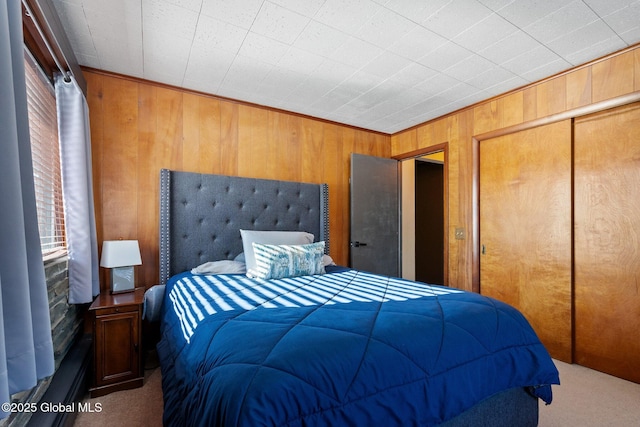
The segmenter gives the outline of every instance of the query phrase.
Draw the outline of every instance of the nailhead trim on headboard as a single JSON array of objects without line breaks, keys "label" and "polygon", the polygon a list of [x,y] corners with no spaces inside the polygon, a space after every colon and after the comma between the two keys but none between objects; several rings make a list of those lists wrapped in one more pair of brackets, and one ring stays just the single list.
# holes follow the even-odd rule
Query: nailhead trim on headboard
[{"label": "nailhead trim on headboard", "polygon": [[170,239],[169,227],[170,221],[170,181],[171,175],[170,171],[166,169],[162,169],[160,172],[160,231],[159,235],[160,239],[159,243],[160,265],[160,283],[164,285],[169,278],[169,269]]},{"label": "nailhead trim on headboard", "polygon": [[328,254],[330,253],[329,219],[329,208],[328,204],[329,200],[328,189],[328,184],[324,183],[326,184],[321,184],[321,212],[320,216],[321,224],[320,228],[322,235],[317,240],[325,240],[325,253]]}]

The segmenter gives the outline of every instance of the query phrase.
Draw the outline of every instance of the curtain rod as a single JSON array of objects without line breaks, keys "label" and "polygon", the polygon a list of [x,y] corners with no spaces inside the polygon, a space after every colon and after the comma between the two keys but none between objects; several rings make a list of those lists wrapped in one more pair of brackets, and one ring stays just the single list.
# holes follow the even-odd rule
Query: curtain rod
[{"label": "curtain rod", "polygon": [[65,82],[70,82],[72,73],[68,62],[64,56],[64,53],[62,53],[62,58],[64,62],[67,66],[67,70],[61,63],[56,53],[49,43],[45,34],[37,20],[34,15],[32,10],[26,0],[22,0],[22,3],[25,8],[26,12],[26,16],[30,18],[39,34],[42,40],[50,54],[59,71],[63,74]]}]

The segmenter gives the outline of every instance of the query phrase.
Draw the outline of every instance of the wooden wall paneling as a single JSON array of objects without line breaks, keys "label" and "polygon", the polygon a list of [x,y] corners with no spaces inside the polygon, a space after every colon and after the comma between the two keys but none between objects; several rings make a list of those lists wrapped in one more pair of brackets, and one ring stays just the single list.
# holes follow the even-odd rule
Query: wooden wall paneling
[{"label": "wooden wall paneling", "polygon": [[301,153],[301,179],[303,182],[324,183],[325,181],[324,161],[326,160],[324,138],[325,140],[324,131],[325,127],[322,122],[313,120],[308,120],[304,123],[303,132],[303,138],[304,142]]},{"label": "wooden wall paneling", "polygon": [[350,240],[350,179],[351,155],[354,151],[355,141],[355,130],[346,128],[340,128],[338,132],[338,137],[341,142],[342,149],[341,158],[342,171],[340,177],[343,190],[341,194],[342,198],[340,202],[343,208],[339,215],[341,215],[341,233],[346,240],[347,250],[345,255],[348,261],[350,260],[350,248],[349,244]]},{"label": "wooden wall paneling", "polygon": [[[451,228],[452,212],[458,212],[459,208],[459,203],[455,203],[452,208],[452,200],[456,194],[459,195],[460,193],[451,191],[452,180],[454,187],[458,187],[458,183],[457,179],[452,179],[451,167],[452,146],[459,148],[458,141],[463,133],[464,125],[460,124],[465,122],[463,115],[456,115],[447,118],[448,133],[447,139],[443,141],[441,145],[444,156],[443,175],[443,234],[444,252],[443,256],[444,264],[443,271],[445,286],[452,286],[450,271],[451,246],[451,242],[454,238],[455,232],[451,232]],[[457,276],[455,283],[460,283]],[[454,153],[459,156],[459,152]]]},{"label": "wooden wall paneling", "polygon": [[287,151],[281,148],[286,145],[286,136],[287,126],[286,117],[277,111],[270,115],[270,135],[271,135],[269,147],[272,152],[272,165],[269,176],[278,176],[281,169],[286,168],[286,164],[283,164],[282,153]]},{"label": "wooden wall paneling", "polygon": [[522,123],[524,120],[524,110],[523,106],[524,102],[524,95],[522,91],[519,91],[502,97],[497,100],[498,104],[497,107],[499,114],[499,119],[500,127],[503,128]]},{"label": "wooden wall paneling", "polygon": [[[631,74],[629,67],[611,65],[610,60],[621,54],[612,56],[578,68],[561,76],[530,85],[516,92],[522,92],[522,116],[523,124],[548,117],[555,112],[588,106],[614,93],[621,93],[620,89],[614,91],[606,89],[607,85],[617,86],[622,79],[626,84],[624,91],[640,90],[640,48],[636,47],[620,55],[628,55],[626,61],[632,57],[634,66]],[[471,113],[470,124],[472,132],[460,136],[458,141],[449,138],[451,175],[457,175],[453,171],[458,170],[459,188],[455,188],[455,179],[451,179],[450,199],[466,200],[472,197],[465,192],[472,192],[472,165],[465,163],[463,155],[456,158],[456,153],[470,152],[473,145],[473,136],[500,130],[518,116],[516,101],[491,99],[451,115],[459,117]],[[428,144],[424,141],[434,136],[436,125],[445,119],[437,119],[391,136],[392,157],[400,157]],[[473,256],[468,256],[467,251],[462,250],[458,242],[454,240],[450,249],[458,254],[450,258],[450,269],[452,284],[459,277],[471,280],[464,272],[474,269]],[[455,204],[451,203],[452,208],[450,225],[454,228],[457,214],[459,224],[472,221],[464,216],[473,214],[461,207],[455,212]],[[465,287],[472,285],[460,282],[455,285]],[[633,82],[633,89],[629,89],[629,82]],[[593,68],[602,68],[594,73]],[[599,88],[606,82],[605,88]],[[502,110],[509,107],[508,112]]]},{"label": "wooden wall paneling", "polygon": [[[136,167],[140,178],[137,183],[139,194],[137,201],[138,208],[137,225],[137,232],[135,238],[139,243],[142,262],[142,266],[136,267],[136,286],[150,286],[155,284],[155,273],[158,269],[157,232],[146,225],[150,223],[157,223],[159,214],[153,206],[159,206],[159,197],[157,193],[159,174],[154,173],[157,161],[155,160],[156,152],[163,149],[158,144],[156,140],[158,116],[157,88],[152,86],[138,85],[138,131],[139,143],[137,148],[139,161]],[[151,180],[155,174],[155,181]]]},{"label": "wooden wall paneling", "polygon": [[342,185],[342,146],[338,139],[338,126],[331,124],[323,123],[323,134],[324,138],[322,164],[323,162],[323,182],[327,183],[329,187],[329,208],[330,214],[329,218],[330,238],[330,254],[336,263],[343,265],[347,265],[348,259],[345,237],[342,230],[343,226],[342,223],[343,219],[341,214],[335,214],[338,207],[342,209],[342,202],[344,189]]},{"label": "wooden wall paneling", "polygon": [[[96,224],[96,232],[98,243],[98,255],[101,256],[102,246],[102,241],[105,240],[104,235],[104,211],[102,202],[104,198],[102,180],[103,173],[104,141],[103,80],[101,76],[91,75],[86,77],[88,90],[86,97],[89,109],[91,113],[90,120],[92,148],[92,165],[94,200],[94,212]],[[105,269],[100,268],[99,275],[101,289],[107,289],[108,278]]]},{"label": "wooden wall paneling", "polygon": [[253,140],[254,134],[254,127],[258,124],[253,122],[253,107],[240,104],[237,109],[237,173],[240,176],[255,177],[259,176],[260,165],[254,162],[253,155],[258,148],[258,142]]},{"label": "wooden wall paneling", "polygon": [[[221,126],[220,101],[214,98],[203,96],[199,98],[199,160],[200,170],[207,173],[221,173],[223,159],[221,145]],[[191,164],[185,161],[184,165]]]},{"label": "wooden wall paneling", "polygon": [[85,71],[90,87],[88,95],[92,126],[95,200],[99,239],[134,238],[140,241],[143,265],[137,268],[138,282],[147,286],[157,283],[158,219],[158,172],[163,167],[174,169],[233,175],[259,176],[270,179],[289,179],[328,183],[330,187],[331,256],[339,263],[345,265],[348,260],[348,184],[349,154],[355,150],[366,154],[388,156],[391,150],[389,136],[274,110],[216,98],[142,81],[110,75],[102,72]]},{"label": "wooden wall paneling", "polygon": [[159,224],[159,173],[161,168],[182,169],[185,151],[189,154],[189,147],[194,147],[198,151],[199,128],[193,129],[194,123],[187,123],[189,128],[185,129],[184,111],[197,114],[197,107],[191,98],[186,106],[183,94],[166,88],[139,84],[139,118],[138,122],[140,138],[138,146],[139,151],[138,178],[139,193],[138,202],[138,229],[137,238],[141,246],[141,253],[143,257],[142,273],[138,278],[147,286],[153,285],[158,271],[158,229],[150,224]]},{"label": "wooden wall paneling", "polygon": [[254,176],[260,178],[269,178],[269,166],[268,162],[273,162],[274,152],[269,143],[269,136],[270,132],[269,125],[269,112],[261,108],[253,108],[251,112],[251,130],[250,159],[252,171],[250,176]]},{"label": "wooden wall paneling", "polygon": [[[137,123],[137,102],[131,102],[137,98],[137,86],[130,82],[114,81],[101,78],[102,88],[102,117],[97,120],[103,126],[100,157],[101,168],[98,180],[101,189],[99,202],[101,219],[95,223],[101,227],[96,234],[102,236],[102,240],[135,239],[137,235],[137,178],[137,152],[138,136],[136,127]],[[106,269],[101,270],[101,290],[108,289],[108,277]],[[120,173],[122,167],[132,172],[125,174]]]},{"label": "wooden wall paneling", "polygon": [[184,164],[190,164],[194,165],[193,171],[203,173],[203,165],[200,160],[201,155],[200,118],[200,100],[202,97],[194,94],[186,93],[183,96],[183,106],[182,123],[181,127],[182,131],[182,157]]},{"label": "wooden wall paneling", "polygon": [[[303,134],[301,127],[301,118],[297,116],[292,116],[286,115],[283,123],[285,127],[281,129],[283,132],[285,144],[280,146],[283,160],[288,158],[293,164],[289,163],[288,167],[291,169],[291,179],[300,180],[301,170],[302,144],[304,143]],[[291,168],[294,164],[295,168]]]},{"label": "wooden wall paneling", "polygon": [[390,138],[386,135],[374,135],[376,140],[376,144],[378,151],[378,155],[382,157],[391,157],[391,153]]},{"label": "wooden wall paneling", "polygon": [[447,253],[447,265],[445,265],[446,277],[448,286],[465,289],[465,281],[460,277],[464,275],[464,269],[458,270],[460,260],[466,258],[464,254],[466,242],[455,239],[455,228],[460,227],[466,227],[466,220],[460,213],[465,204],[462,199],[467,196],[464,192],[464,183],[460,181],[461,166],[464,162],[465,153],[461,151],[461,146],[458,142],[467,135],[466,125],[473,123],[468,120],[469,113],[457,115],[457,130],[447,143],[447,151],[445,173],[446,192],[445,197],[445,219],[447,238],[448,245],[445,249]]},{"label": "wooden wall paneling", "polygon": [[[539,88],[545,81],[521,89],[523,129],[528,122],[551,118],[550,114],[561,109],[560,113],[573,109],[593,106],[597,102],[621,95],[630,95],[632,91],[640,91],[640,47],[630,49],[627,59],[611,62],[617,55],[578,68],[564,75],[565,84],[556,85],[563,80],[557,80],[552,84]],[[491,99],[451,115],[458,118],[458,135],[449,139],[449,186],[451,230],[458,224],[473,224],[474,209],[472,196],[473,188],[473,155],[472,151],[474,136],[486,132],[501,131],[509,120],[504,120],[505,115],[518,114],[515,110],[509,113],[502,111],[507,107],[506,103]],[[475,270],[474,263],[474,249],[471,240],[470,229],[467,243],[450,239],[450,248],[449,268],[451,285],[466,289],[471,287]],[[416,149],[412,142],[413,131],[417,133],[416,141],[423,141],[422,135],[433,135],[436,119],[407,131],[392,135],[391,140],[392,155],[399,157]],[[627,308],[616,310],[623,322],[628,321],[634,315],[636,320],[639,316],[630,312],[621,314]],[[553,298],[541,298],[541,301],[549,302],[551,310],[556,310],[556,305]],[[623,63],[633,57],[633,68]],[[609,139],[607,146],[611,146],[617,142]],[[562,94],[558,99],[554,99],[561,90]],[[417,147],[423,146],[422,142],[418,142]],[[609,108],[603,104],[602,108]],[[627,55],[624,51],[621,56]]]},{"label": "wooden wall paneling", "polygon": [[566,76],[566,103],[567,109],[573,109],[585,106],[592,103],[591,89],[592,85],[591,72],[592,68],[589,66],[577,70],[571,73]]},{"label": "wooden wall paneling", "polygon": [[634,91],[634,75],[635,51],[629,51],[592,64],[592,94],[593,102],[597,102],[623,95]]},{"label": "wooden wall paneling", "polygon": [[[137,84],[128,81],[105,79],[103,83],[104,121],[104,134],[102,152],[102,174],[99,180],[103,183],[102,192],[103,237],[107,240],[134,238],[137,234],[138,162],[138,89]],[[124,169],[127,173],[123,174]]]},{"label": "wooden wall paneling", "polygon": [[553,357],[570,362],[572,358],[572,286],[571,257],[572,237],[571,214],[571,121],[567,121],[480,141],[480,242],[483,248],[480,257],[480,290],[482,294],[494,297],[518,308],[528,319]]},{"label": "wooden wall paneling", "polygon": [[274,167],[273,171],[276,175],[279,170],[287,166],[282,160],[281,153],[286,153],[286,150],[282,150],[282,146],[286,144],[287,132],[287,127],[288,125],[286,116],[283,115],[278,112],[275,112],[272,117],[272,124],[273,128],[272,130],[273,138],[271,146],[275,154],[274,161]]},{"label": "wooden wall paneling", "polygon": [[500,121],[497,109],[499,104],[494,100],[476,106],[473,108],[474,114],[474,134],[481,134],[500,127],[499,124]]},{"label": "wooden wall paneling", "polygon": [[346,160],[350,152],[350,148],[345,148],[344,133],[344,129],[340,128],[336,128],[336,141],[338,145],[337,158],[337,181],[339,187],[337,205],[342,207],[342,210],[335,215],[338,217],[336,230],[339,234],[341,239],[345,241],[346,245],[343,249],[342,257],[346,265],[348,265],[350,252],[349,243],[349,226],[350,222],[349,217],[349,204],[350,190],[348,181],[350,160]]},{"label": "wooden wall paneling", "polygon": [[278,125],[281,114],[274,111],[268,111],[267,118],[268,122],[267,129],[267,144],[266,153],[262,153],[266,156],[264,159],[266,168],[265,171],[265,177],[274,177],[278,176],[278,170],[280,166],[277,161],[278,156],[278,152],[276,149],[277,145],[282,141],[278,131]]},{"label": "wooden wall paneling", "polygon": [[457,121],[454,116],[447,116],[443,118],[438,120],[433,123],[433,136],[435,144],[439,144],[446,141],[450,141],[450,135],[453,130],[455,130],[455,124]]},{"label": "wooden wall paneling", "polygon": [[[382,146],[378,143],[379,139],[377,135],[374,135],[370,138],[367,137],[367,132],[360,130],[356,130],[355,141],[355,152],[362,153],[372,153],[372,155],[380,157],[384,155],[385,151]],[[388,150],[387,152],[387,158],[388,156]]]},{"label": "wooden wall paneling", "polygon": [[382,157],[391,157],[391,150],[390,137],[387,135],[377,135],[377,145],[380,151]]},{"label": "wooden wall paneling", "polygon": [[536,86],[530,86],[522,90],[523,96],[523,118],[524,122],[532,121],[538,118],[537,107],[537,91]]},{"label": "wooden wall paneling", "polygon": [[[394,136],[391,140],[391,149],[393,153],[402,153],[414,151],[415,149],[419,148],[419,142],[417,139],[417,129],[410,129],[410,130],[402,132]],[[429,125],[420,128],[423,129],[425,128],[430,129]]]},{"label": "wooden wall paneling", "polygon": [[359,130],[354,130],[353,135],[353,140],[352,151],[355,153],[371,153],[371,155],[376,156],[378,155],[376,149],[373,139],[370,141],[362,139],[363,132]]},{"label": "wooden wall paneling", "polygon": [[374,135],[370,138],[367,137],[367,132],[360,130],[356,130],[355,135],[355,141],[354,152],[359,153],[371,153],[371,155],[380,157],[384,155],[385,150],[383,150],[381,145],[378,142],[378,137]]},{"label": "wooden wall paneling", "polygon": [[[98,232],[100,239],[118,237],[103,235],[106,231],[119,235],[135,233],[136,223],[140,228],[137,212],[127,212],[126,199],[137,199],[139,187],[136,183],[132,191],[126,181],[138,182],[126,146],[111,143],[116,138],[125,138],[137,153],[137,133],[130,131],[138,126],[135,115],[130,116],[131,123],[127,124],[125,111],[138,103],[137,88],[155,85],[147,82],[136,82],[104,73],[85,71],[85,77],[92,88],[87,95],[90,106],[93,144],[94,178]],[[387,144],[392,155],[397,156],[429,145],[426,141],[431,137],[436,143],[449,140],[451,176],[460,183],[457,191],[454,183],[449,192],[461,201],[458,210],[450,213],[451,217],[471,223],[462,201],[470,198],[471,168],[464,156],[470,152],[474,135],[499,129],[503,122],[511,122],[516,110],[502,111],[504,107],[493,99],[452,115],[471,114],[468,124],[473,131],[466,135],[460,134],[457,141],[449,137],[453,123],[447,118],[438,119],[390,137],[374,134],[366,136]],[[203,96],[200,100],[199,149],[199,164],[188,158],[196,153],[187,151],[195,147],[184,148],[182,168],[186,170],[210,169],[211,173],[238,175],[239,103]],[[348,255],[348,240],[339,233],[349,232],[343,217],[346,213],[343,204],[348,201],[348,185],[343,174],[348,162],[348,150],[343,149],[343,129],[348,127],[322,121],[324,132],[323,150],[328,158],[335,151],[334,161],[323,160],[324,180],[331,185],[331,221],[339,224],[332,229],[332,255],[339,261]],[[613,65],[608,58],[566,74],[565,109],[586,101],[586,91],[595,93],[590,102],[597,102],[596,96],[603,97],[602,93],[616,93],[620,91],[606,89],[607,85],[614,86],[632,82],[634,90],[640,90],[640,49],[632,49],[627,57],[632,59],[633,67]],[[538,84],[522,89],[523,117],[524,122],[543,117],[543,113],[538,111],[538,105],[556,105],[552,91],[546,90],[546,100],[538,99]],[[466,272],[473,269],[473,260],[469,258],[468,249],[462,250],[455,242],[459,257],[451,257],[450,270],[452,280],[470,280]],[[267,127],[270,141],[279,140],[273,117],[288,114],[268,109],[269,123]],[[194,109],[191,98],[184,97],[183,127],[192,122],[190,116]],[[281,178],[277,162],[267,162],[265,174],[272,178]],[[604,68],[591,75],[591,89],[584,89],[590,82],[581,73],[603,66],[610,68],[605,72]],[[271,155],[276,147],[269,142],[267,152]],[[195,134],[188,130],[182,134],[185,139]],[[308,119],[301,118],[303,125],[297,128],[304,130]],[[175,89],[176,92],[197,96],[188,92]],[[373,146],[374,151],[378,147],[377,141]],[[120,145],[125,150],[119,154]]]},{"label": "wooden wall paneling", "polygon": [[633,53],[634,53],[634,91],[640,91],[640,49],[636,49]]},{"label": "wooden wall paneling", "polygon": [[[473,282],[472,277],[474,273],[470,260],[474,251],[472,235],[474,228],[473,201],[472,197],[474,157],[471,145],[463,142],[472,140],[473,130],[474,114],[472,110],[468,110],[458,115],[458,129],[456,137],[450,140],[448,146],[447,170],[449,174],[448,179],[449,228],[449,244],[452,248],[449,260],[449,285],[471,291]],[[455,227],[463,227],[465,231],[465,240],[455,240]]]},{"label": "wooden wall paneling", "polygon": [[224,101],[220,103],[220,139],[221,167],[220,174],[227,175],[238,175],[238,134],[239,104]]},{"label": "wooden wall paneling", "polygon": [[[408,151],[412,151],[423,147],[428,146],[433,138],[433,126],[429,125],[421,128],[414,128],[404,133],[404,137],[402,145],[408,148],[407,152]],[[425,133],[425,129],[427,130]]]},{"label": "wooden wall paneling", "polygon": [[304,135],[302,122],[306,119],[296,115],[286,115],[286,122],[287,128],[284,132],[286,136],[285,140],[287,144],[280,145],[281,153],[280,159],[284,162],[283,169],[288,170],[288,179],[295,181],[302,181],[302,146],[304,143]]},{"label": "wooden wall paneling", "polygon": [[575,321],[576,363],[640,383],[640,214],[640,138],[637,129],[640,118],[640,104],[630,105],[576,120],[575,129]]},{"label": "wooden wall paneling", "polygon": [[565,111],[567,109],[566,96],[566,75],[562,75],[549,80],[548,80],[536,85],[536,99],[537,103],[536,108],[538,118],[546,117],[558,113]]},{"label": "wooden wall paneling", "polygon": [[[87,86],[92,88],[87,91],[87,102],[90,113],[91,111],[90,124],[90,131],[92,144],[91,148],[94,201],[94,212],[96,220],[96,228],[98,243],[103,241],[103,232],[102,219],[103,215],[101,202],[103,199],[101,180],[103,169],[102,165],[104,133],[103,104],[102,99],[103,95],[102,82],[102,77],[94,74],[85,75]],[[101,244],[97,249],[101,252]]]},{"label": "wooden wall paneling", "polygon": [[[183,102],[183,93],[170,89],[159,86],[156,90],[156,118],[155,116],[156,128],[154,138],[154,150],[148,153],[153,160],[155,171],[151,170],[148,172],[155,172],[154,176],[145,176],[149,183],[158,181],[159,171],[161,167],[177,168],[183,166],[183,143],[184,139],[183,118],[184,107]],[[143,164],[149,164],[148,159],[141,159]]]},{"label": "wooden wall paneling", "polygon": [[416,134],[415,142],[412,149],[406,151],[411,151],[426,147],[433,146],[439,142],[434,139],[433,130],[433,126],[422,126],[413,130]]}]

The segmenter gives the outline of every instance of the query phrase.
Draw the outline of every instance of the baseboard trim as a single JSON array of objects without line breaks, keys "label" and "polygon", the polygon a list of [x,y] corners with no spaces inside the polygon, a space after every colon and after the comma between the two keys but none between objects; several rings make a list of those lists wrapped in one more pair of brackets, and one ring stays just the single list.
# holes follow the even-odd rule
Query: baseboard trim
[{"label": "baseboard trim", "polygon": [[68,427],[72,426],[77,415],[77,411],[51,411],[43,412],[41,408],[47,409],[46,404],[72,406],[77,409],[77,402],[81,401],[88,388],[88,384],[91,362],[92,334],[84,334],[71,348],[55,373],[47,390],[38,404],[38,411],[31,416],[27,426],[40,427]]}]

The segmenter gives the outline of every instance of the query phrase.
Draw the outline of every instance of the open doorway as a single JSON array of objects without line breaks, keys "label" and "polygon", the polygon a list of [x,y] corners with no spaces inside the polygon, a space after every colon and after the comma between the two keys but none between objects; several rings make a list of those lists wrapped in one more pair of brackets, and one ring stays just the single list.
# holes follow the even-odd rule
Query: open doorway
[{"label": "open doorway", "polygon": [[[401,164],[401,189],[402,277],[411,280],[423,281],[428,283],[449,286],[448,275],[448,267],[449,259],[448,254],[449,244],[447,232],[448,228],[448,212],[447,151],[447,142],[418,150],[397,158]],[[419,183],[417,177],[423,173],[416,171],[424,169],[420,165],[425,164],[436,171],[437,181],[430,184]],[[421,213],[425,209],[437,215],[435,220],[426,217]],[[421,271],[426,264],[431,271],[427,272]],[[427,227],[430,231],[419,230]],[[418,202],[424,207],[416,207]],[[419,185],[420,189],[415,188]]]},{"label": "open doorway", "polygon": [[444,227],[444,152],[440,151],[415,159],[415,280],[432,284],[445,285],[444,268],[445,267],[444,256],[445,252],[444,241],[445,232]]}]

